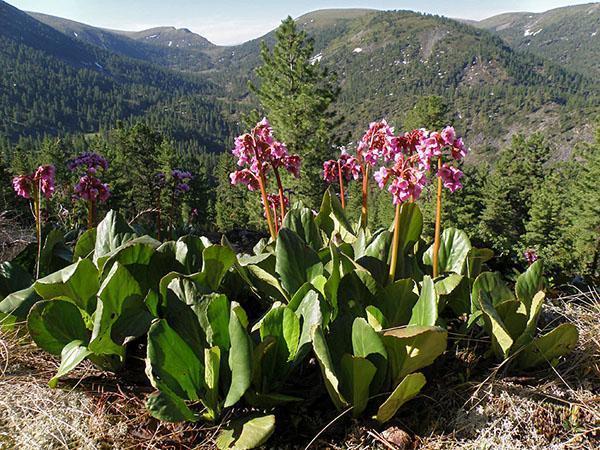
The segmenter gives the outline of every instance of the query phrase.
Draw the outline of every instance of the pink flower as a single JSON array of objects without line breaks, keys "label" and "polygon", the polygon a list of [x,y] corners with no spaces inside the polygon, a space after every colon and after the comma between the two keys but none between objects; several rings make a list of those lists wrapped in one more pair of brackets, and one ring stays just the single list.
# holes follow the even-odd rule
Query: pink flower
[{"label": "pink flower", "polygon": [[396,205],[411,200],[418,200],[427,181],[424,171],[420,168],[419,163],[418,154],[408,157],[401,154],[396,157],[396,162],[392,168],[382,167],[374,173],[374,177],[377,182],[380,189],[384,188],[386,184],[390,183],[388,190],[392,195],[394,204]]},{"label": "pink flower", "polygon": [[535,249],[529,248],[524,252],[524,256],[528,264],[530,265],[532,264],[539,259],[539,258]]},{"label": "pink flower", "polygon": [[231,184],[235,185],[238,184],[243,184],[247,186],[250,191],[256,191],[259,187],[259,182],[257,177],[251,170],[247,169],[244,169],[233,172],[230,175]]},{"label": "pink flower", "polygon": [[463,175],[463,174],[459,169],[444,163],[437,173],[437,176],[441,178],[443,182],[444,187],[448,188],[452,192],[462,188],[462,185],[459,180]]},{"label": "pink flower", "polygon": [[74,198],[89,201],[95,201],[106,202],[110,196],[110,190],[108,184],[104,184],[97,178],[91,175],[84,175],[74,188]]},{"label": "pink flower", "polygon": [[452,126],[448,126],[443,129],[441,133],[441,137],[443,141],[444,144],[449,146],[453,146],[456,138],[456,134],[455,130]]},{"label": "pink flower", "polygon": [[47,199],[51,198],[54,192],[55,188],[54,184],[55,184],[54,178],[55,176],[55,167],[52,165],[45,165],[38,167],[33,176],[34,182],[39,183],[41,192]]},{"label": "pink flower", "polygon": [[378,122],[372,122],[359,143],[357,150],[358,155],[369,165],[374,166],[379,158],[383,158],[387,161],[392,161],[399,150],[398,144],[398,140],[393,133],[393,128],[388,125],[385,119]]},{"label": "pink flower", "polygon": [[283,164],[286,170],[296,178],[299,178],[300,175],[301,159],[299,156],[294,154],[295,155],[290,155],[283,158]]},{"label": "pink flower", "polygon": [[329,183],[338,181],[339,177],[339,169],[341,169],[341,173],[343,180],[350,181],[353,179],[358,180],[361,174],[361,168],[357,159],[346,151],[345,148],[342,147],[340,156],[338,160],[328,160],[323,163],[323,179]]},{"label": "pink flower", "polygon": [[33,182],[31,176],[27,175],[21,175],[15,176],[12,180],[13,189],[14,189],[18,196],[28,199],[30,199],[32,194]]},{"label": "pink flower", "polygon": [[338,181],[338,161],[334,160],[328,160],[323,163],[323,177],[326,182],[331,183]]},{"label": "pink flower", "polygon": [[457,138],[459,139],[456,139],[451,149],[451,153],[453,158],[458,161],[459,160],[463,159],[466,155],[468,151],[463,142],[462,138]]}]

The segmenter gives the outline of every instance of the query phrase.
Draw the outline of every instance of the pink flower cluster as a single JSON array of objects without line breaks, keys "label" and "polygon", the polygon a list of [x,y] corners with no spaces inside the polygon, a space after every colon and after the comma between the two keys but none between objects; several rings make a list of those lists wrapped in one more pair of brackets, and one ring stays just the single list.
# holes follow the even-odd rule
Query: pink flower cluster
[{"label": "pink flower cluster", "polygon": [[358,144],[357,153],[359,158],[371,166],[375,165],[379,159],[384,158],[386,162],[393,160],[395,155],[398,151],[398,140],[394,135],[394,129],[388,125],[385,119],[378,122],[372,122],[369,126],[369,128]]},{"label": "pink flower cluster", "polygon": [[[392,194],[394,204],[402,203],[411,199],[416,201],[420,196],[427,182],[427,173],[431,171],[431,162],[445,157],[450,160],[459,161],[467,154],[467,150],[461,138],[457,138],[454,128],[449,125],[440,132],[429,132],[424,129],[413,130],[400,136],[393,136],[393,130],[383,121],[371,124],[361,143],[363,147],[372,149],[364,152],[364,159],[370,164],[380,159],[385,163],[393,161],[392,167],[383,166],[373,174],[381,190],[389,183],[388,191]],[[464,175],[460,170],[449,162],[443,162],[435,174],[442,179],[443,186],[453,192],[463,187],[459,179]],[[368,139],[377,145],[367,146]]]},{"label": "pink flower cluster", "polygon": [[539,259],[539,258],[535,249],[529,248],[524,252],[524,256],[528,264],[530,265],[532,264]]},{"label": "pink flower cluster", "polygon": [[270,169],[276,169],[283,168],[297,178],[300,176],[301,157],[294,154],[290,155],[286,145],[273,139],[272,129],[267,119],[263,118],[250,133],[243,134],[235,139],[235,148],[231,151],[238,159],[237,163],[241,167],[248,166],[230,174],[231,184],[245,184],[249,190],[256,190],[259,185],[260,174],[266,175]]},{"label": "pink flower cluster", "polygon": [[74,187],[74,199],[81,199],[87,201],[98,201],[103,202],[107,201],[110,196],[110,190],[108,184],[102,182],[96,177],[92,175],[84,175]]},{"label": "pink flower cluster", "polygon": [[357,158],[348,153],[345,148],[341,148],[341,154],[338,160],[328,160],[323,163],[323,179],[329,183],[335,182],[339,180],[339,173],[341,169],[342,179],[346,181],[358,180],[361,174],[361,168]]},{"label": "pink flower cluster", "polygon": [[39,186],[40,191],[47,199],[51,198],[55,190],[55,167],[52,165],[43,165],[38,167],[34,173],[29,175],[20,175],[13,178],[12,181],[13,188],[17,194],[17,195],[27,199],[30,199]]},{"label": "pink flower cluster", "polygon": [[[270,210],[276,210],[280,205],[280,198],[278,193],[267,194],[267,200]],[[286,196],[283,197],[286,209],[289,208],[289,198]],[[261,204],[264,206],[262,199],[261,200]],[[266,213],[263,214],[266,216]]]},{"label": "pink flower cluster", "polygon": [[68,164],[68,168],[73,171],[81,167],[85,169],[85,174],[79,180],[75,186],[73,198],[76,200],[95,201],[106,202],[111,194],[108,184],[102,182],[97,176],[98,170],[105,170],[109,167],[106,159],[100,155],[92,152],[85,152],[72,160]]}]

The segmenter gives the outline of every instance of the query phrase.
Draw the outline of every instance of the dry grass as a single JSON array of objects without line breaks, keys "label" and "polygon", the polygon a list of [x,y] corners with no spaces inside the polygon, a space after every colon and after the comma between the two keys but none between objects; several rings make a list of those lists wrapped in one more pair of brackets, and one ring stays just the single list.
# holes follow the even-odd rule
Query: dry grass
[{"label": "dry grass", "polygon": [[[314,442],[311,449],[379,449],[585,449],[600,448],[600,294],[594,290],[553,299],[545,308],[541,322],[543,328],[553,327],[559,322],[572,321],[581,332],[577,349],[556,367],[549,366],[532,373],[520,374],[506,371],[506,365],[492,365],[483,358],[483,351],[489,344],[482,338],[470,337],[458,340],[452,350],[425,372],[429,382],[421,396],[407,404],[392,422],[382,428],[369,419],[354,420],[347,414],[338,419],[326,398],[290,413],[283,412],[278,422],[278,431],[269,443],[269,448],[303,448],[326,424],[332,423]],[[40,351],[24,336],[13,331],[0,333],[0,449],[87,449],[120,448],[167,449],[212,448],[220,426],[161,424],[146,413],[143,403],[151,388],[134,380],[123,380],[85,364],[54,390],[47,388],[46,382],[57,368],[57,360]]]}]

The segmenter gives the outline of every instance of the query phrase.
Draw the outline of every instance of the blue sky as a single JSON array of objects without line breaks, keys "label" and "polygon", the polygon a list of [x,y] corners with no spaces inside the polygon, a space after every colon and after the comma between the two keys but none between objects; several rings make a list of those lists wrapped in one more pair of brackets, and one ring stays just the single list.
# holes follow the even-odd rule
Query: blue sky
[{"label": "blue sky", "polygon": [[296,17],[315,9],[360,7],[386,10],[395,9],[405,9],[467,19],[481,19],[504,12],[521,11],[539,12],[561,6],[586,2],[578,1],[540,0],[457,0],[453,1],[425,0],[394,1],[390,0],[355,0],[347,1],[325,0],[305,0],[301,1],[273,0],[263,1],[221,0],[215,1],[195,0],[7,0],[7,2],[20,9],[45,13],[101,27],[125,30],[138,30],[159,26],[186,27],[220,45],[236,44],[262,35],[274,28],[287,14]]}]

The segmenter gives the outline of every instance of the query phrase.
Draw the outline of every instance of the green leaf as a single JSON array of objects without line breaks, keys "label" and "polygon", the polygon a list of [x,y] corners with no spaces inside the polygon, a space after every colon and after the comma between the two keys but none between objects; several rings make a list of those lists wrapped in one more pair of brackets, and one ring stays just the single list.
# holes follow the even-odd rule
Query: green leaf
[{"label": "green leaf", "polygon": [[386,319],[381,311],[376,307],[372,305],[368,305],[365,309],[368,324],[376,331],[381,331],[383,328],[388,326]]},{"label": "green leaf", "polygon": [[38,302],[32,307],[27,320],[27,327],[33,341],[41,348],[54,355],[60,355],[64,347],[73,341],[77,341],[88,342],[88,331],[86,327],[80,311],[73,303],[61,300],[48,300]]},{"label": "green leaf", "polygon": [[276,277],[262,268],[256,265],[248,265],[242,268],[246,269],[249,276],[250,280],[262,298],[270,297],[277,301],[287,302],[288,298],[287,294]]},{"label": "green leaf", "polygon": [[[160,242],[148,236],[142,236],[131,239],[116,249],[98,258],[96,263],[103,277],[111,268],[114,263],[120,263],[121,265],[128,266],[138,265],[147,266],[151,263],[152,259],[156,254],[157,250],[160,246]],[[147,267],[144,267],[144,278],[149,276]]]},{"label": "green leaf", "polygon": [[455,273],[453,273],[441,279],[435,280],[435,289],[436,293],[440,296],[445,296],[450,294],[456,289],[463,279],[463,276]]},{"label": "green leaf", "polygon": [[302,324],[300,337],[298,343],[298,353],[299,357],[304,356],[310,347],[308,344],[312,341],[311,332],[312,328],[317,325],[324,326],[325,319],[330,313],[325,302],[321,300],[320,294],[312,288],[303,297],[295,311],[298,316],[302,318]]},{"label": "green leaf", "polygon": [[467,276],[471,279],[475,279],[481,272],[484,263],[492,259],[494,255],[493,251],[489,249],[485,248],[478,248],[472,247],[468,254],[467,259]]},{"label": "green leaf", "polygon": [[203,259],[202,274],[202,281],[214,291],[218,290],[225,274],[229,271],[237,261],[235,253],[228,247],[217,245],[212,245],[212,246],[205,248],[202,254]]},{"label": "green leaf", "polygon": [[250,385],[252,377],[252,344],[246,330],[247,324],[247,319],[243,310],[237,303],[232,301],[229,325],[229,331],[231,346],[229,357],[229,366],[231,370],[231,384],[224,405],[225,408],[232,406],[240,400]]},{"label": "green leaf", "polygon": [[313,211],[305,207],[293,209],[287,212],[282,225],[283,228],[287,228],[296,233],[308,245],[314,250],[317,251],[323,246],[323,242],[321,238],[321,234],[315,222]]},{"label": "green leaf", "polygon": [[320,326],[315,326],[312,331],[312,335],[313,347],[315,354],[320,366],[326,388],[333,402],[337,409],[341,409],[347,406],[348,402],[343,397],[340,390],[340,383],[336,374],[328,346]]},{"label": "green leaf", "polygon": [[[529,317],[527,318],[527,322],[524,328],[516,340],[512,350],[515,351],[528,344],[533,340],[536,332],[538,320],[540,315],[545,298],[545,294],[543,291],[539,291],[533,298],[530,306]],[[524,309],[524,305],[521,305],[521,309]]]},{"label": "green leaf", "polygon": [[568,323],[560,325],[548,333],[542,336],[537,338],[522,351],[518,355],[516,363],[519,368],[526,369],[532,368],[545,363],[552,363],[555,359],[568,353],[574,349],[579,338],[578,331],[575,325]]},{"label": "green leaf", "polygon": [[484,272],[476,278],[473,284],[471,292],[471,314],[480,309],[479,308],[479,296],[481,291],[485,292],[489,295],[492,305],[495,305],[504,301],[514,299],[514,295],[504,282],[500,273],[498,272]]},{"label": "green leaf", "polygon": [[497,356],[503,359],[507,358],[513,344],[513,340],[502,319],[493,305],[489,293],[483,290],[479,292],[479,298],[480,310],[482,311],[483,315],[485,329],[492,339],[492,347]]},{"label": "green leaf", "polygon": [[220,413],[219,400],[219,375],[221,355],[220,348],[216,346],[209,349],[204,350],[205,373],[204,375],[206,387],[206,393],[203,402],[208,411],[204,415],[206,419],[212,421],[216,420]]},{"label": "green leaf", "polygon": [[[472,247],[471,243],[466,233],[455,228],[448,228],[443,231],[440,240],[440,246],[438,254],[438,263],[439,273],[444,273],[453,272],[459,274],[463,274],[466,266],[467,257]],[[423,260],[424,264],[433,266],[433,245],[428,249],[423,256]]]},{"label": "green leaf", "polygon": [[353,323],[352,330],[352,343],[354,355],[365,358],[373,354],[378,354],[387,359],[387,353],[379,335],[364,318],[356,318]]},{"label": "green leaf", "polygon": [[[401,207],[400,213],[398,250],[398,260],[394,280],[413,277],[414,273],[412,262],[414,261],[413,249],[415,245],[419,240],[423,229],[423,217],[421,211],[416,203],[404,203]],[[389,256],[391,259],[391,250]]]},{"label": "green leaf", "polygon": [[89,314],[93,313],[95,306],[95,296],[99,289],[98,272],[94,264],[88,259],[81,259],[78,262],[66,267],[35,282],[34,287],[37,293],[44,299],[49,299],[58,298],[70,301]]},{"label": "green leaf", "polygon": [[204,366],[198,353],[202,349],[193,349],[169,325],[165,319],[153,323],[148,333],[147,357],[146,362],[146,372],[153,386],[158,389],[168,391],[185,400],[199,400],[199,394],[204,390]]},{"label": "green leaf", "polygon": [[45,238],[40,254],[40,259],[39,263],[40,267],[40,273],[47,274],[61,269],[68,265],[72,260],[72,254],[69,248],[65,244],[64,234],[59,229],[52,229]]},{"label": "green leaf", "polygon": [[55,388],[59,379],[71,371],[84,360],[87,356],[93,353],[87,349],[82,340],[74,340],[69,343],[62,349],[61,356],[61,363],[56,375],[50,380],[48,384],[50,388]]},{"label": "green leaf", "polygon": [[175,243],[175,259],[182,264],[184,273],[191,274],[200,271],[203,263],[203,252],[207,246],[204,243],[201,238],[189,235],[179,238]]},{"label": "green leaf", "polygon": [[217,448],[221,450],[227,449],[240,450],[246,450],[258,447],[265,443],[275,430],[275,415],[268,415],[259,417],[248,417],[234,421],[228,426],[223,428],[216,441]]},{"label": "green leaf", "polygon": [[409,327],[387,330],[382,333],[382,339],[387,350],[390,363],[391,374],[395,386],[407,375],[429,365],[440,355],[445,351],[447,343],[447,331],[440,327],[422,326],[407,326]]},{"label": "green leaf", "polygon": [[26,319],[29,312],[32,306],[41,299],[35,290],[33,286],[13,293],[9,295],[0,302],[0,314],[8,316],[12,316],[17,319],[22,320]]},{"label": "green leaf", "polygon": [[[126,337],[137,337],[145,333],[150,324],[150,314],[144,315],[146,311],[144,300],[145,294],[141,289],[138,283],[125,266],[118,263],[113,264],[110,271],[104,280],[99,290],[98,295],[99,300],[95,314],[94,326],[89,348],[96,354],[114,354],[125,357],[125,349],[122,342],[114,342],[114,336],[113,327],[121,317],[124,311],[128,311],[127,316],[136,316],[143,321],[144,325],[140,330],[136,322],[128,323],[122,323],[121,332]],[[131,327],[131,332],[127,331],[128,326]],[[132,314],[132,310],[139,314]]]},{"label": "green leaf", "polygon": [[391,419],[402,405],[416,396],[426,383],[426,379],[422,373],[418,372],[418,373],[409,374],[401,381],[391,394],[379,408],[375,419],[380,423],[384,423]]},{"label": "green leaf", "polygon": [[94,262],[98,262],[98,259],[110,253],[118,248],[126,242],[136,237],[136,233],[123,218],[123,217],[113,210],[107,213],[105,217],[98,225],[96,229],[96,240],[94,250]]},{"label": "green leaf", "polygon": [[92,256],[95,248],[96,236],[96,228],[92,228],[83,232],[78,239],[75,245],[73,253],[73,262],[77,262],[80,258],[87,258],[90,256]]},{"label": "green leaf", "polygon": [[34,280],[30,274],[17,264],[7,261],[0,264],[0,297],[3,298],[14,292],[25,289],[31,286]]},{"label": "green leaf", "polygon": [[198,420],[198,417],[189,408],[181,398],[173,394],[161,391],[151,393],[146,402],[146,406],[152,416],[162,421],[171,422],[178,422],[187,421],[194,422]]},{"label": "green leaf", "polygon": [[345,397],[353,407],[353,416],[358,417],[366,408],[369,396],[369,387],[377,370],[374,364],[365,358],[347,354],[343,354],[341,362],[341,387]]},{"label": "green leaf", "polygon": [[274,343],[271,350],[263,359],[263,366],[262,370],[263,378],[269,380],[271,384],[276,384],[278,378],[282,379],[287,370],[287,363],[293,360],[297,352],[300,335],[300,322],[298,317],[291,309],[284,306],[280,306],[271,309],[261,321],[260,330],[260,337],[262,342],[268,337],[274,338]]},{"label": "green leaf", "polygon": [[416,283],[411,278],[397,280],[383,288],[376,296],[376,305],[382,312],[385,318],[388,327],[394,327],[408,324],[411,318],[413,309],[420,297],[415,293],[416,287]]},{"label": "green leaf", "polygon": [[427,326],[434,326],[438,317],[438,297],[436,293],[433,281],[430,276],[425,276],[423,280],[420,294],[418,300],[412,310],[412,314],[408,325]]},{"label": "green leaf", "polygon": [[310,282],[319,275],[323,275],[323,266],[316,252],[305,244],[296,233],[285,228],[280,230],[277,238],[276,251],[276,272],[281,278],[282,285],[291,296],[306,282]]},{"label": "green leaf", "polygon": [[335,234],[339,234],[343,241],[350,243],[355,239],[351,224],[347,218],[339,200],[330,186],[324,195],[321,206],[318,214],[315,220],[316,225],[328,236]]},{"label": "green leaf", "polygon": [[541,260],[538,260],[529,266],[527,270],[518,277],[516,282],[515,289],[516,295],[520,302],[521,302],[526,306],[527,314],[529,312],[533,298],[538,292],[544,289],[545,285],[543,273],[543,264]]}]

